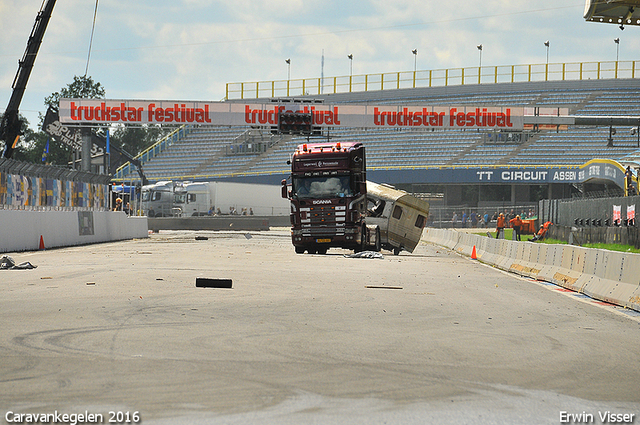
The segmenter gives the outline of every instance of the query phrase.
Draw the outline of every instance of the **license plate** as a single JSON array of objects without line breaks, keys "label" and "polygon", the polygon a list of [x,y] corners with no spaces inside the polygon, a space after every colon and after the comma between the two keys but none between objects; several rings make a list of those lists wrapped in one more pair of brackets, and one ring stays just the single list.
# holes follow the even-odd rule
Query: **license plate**
[{"label": "license plate", "polygon": [[319,243],[330,243],[331,241],[331,239],[316,239],[316,242]]}]

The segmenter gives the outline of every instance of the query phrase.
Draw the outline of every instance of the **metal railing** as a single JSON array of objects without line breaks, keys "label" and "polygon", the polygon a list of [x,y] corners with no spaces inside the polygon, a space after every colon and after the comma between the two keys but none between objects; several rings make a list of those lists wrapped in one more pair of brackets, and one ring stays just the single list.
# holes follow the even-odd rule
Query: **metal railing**
[{"label": "metal railing", "polygon": [[[183,125],[166,136],[151,146],[134,157],[144,163],[159,155],[159,154],[179,140],[188,135],[192,127],[185,125]],[[113,177],[113,180],[118,181],[123,181],[135,173],[137,177],[134,165],[129,162],[126,162],[117,169]]]},{"label": "metal railing", "polygon": [[635,78],[639,70],[640,61],[602,61],[600,62],[579,62],[475,67],[411,71],[318,78],[248,82],[226,83],[226,99],[241,99],[345,93],[423,87],[438,87],[455,85],[489,84],[527,82],[602,79]]}]

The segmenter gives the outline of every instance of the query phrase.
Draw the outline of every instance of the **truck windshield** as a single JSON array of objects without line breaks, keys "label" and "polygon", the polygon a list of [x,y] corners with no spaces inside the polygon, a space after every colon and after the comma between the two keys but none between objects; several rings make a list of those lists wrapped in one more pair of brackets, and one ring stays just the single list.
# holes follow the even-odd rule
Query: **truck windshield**
[{"label": "truck windshield", "polygon": [[298,198],[303,199],[333,198],[340,197],[348,197],[354,195],[350,183],[350,176],[314,177],[299,177],[293,176],[293,187],[294,193]]},{"label": "truck windshield", "polygon": [[142,194],[142,198],[141,200],[145,202],[150,200],[150,192],[148,191],[143,191]]}]

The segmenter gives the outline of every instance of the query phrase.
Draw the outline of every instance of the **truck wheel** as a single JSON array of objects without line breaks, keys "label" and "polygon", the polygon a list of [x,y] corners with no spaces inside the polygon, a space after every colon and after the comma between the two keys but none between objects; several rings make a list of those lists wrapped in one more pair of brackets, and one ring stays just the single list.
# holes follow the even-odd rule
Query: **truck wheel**
[{"label": "truck wheel", "polygon": [[325,255],[327,252],[327,248],[320,248],[317,250],[318,254]]},{"label": "truck wheel", "polygon": [[316,254],[317,252],[317,250],[315,249],[310,248],[306,250],[308,251],[307,252],[310,254]]},{"label": "truck wheel", "polygon": [[306,250],[302,247],[295,247],[295,250],[296,254],[303,254],[305,251]]},{"label": "truck wheel", "polygon": [[381,242],[380,237],[381,239],[380,232],[380,228],[378,227],[376,227],[376,235],[375,250],[376,252],[380,252],[381,250]]},{"label": "truck wheel", "polygon": [[397,248],[397,247],[393,249],[393,254],[395,255],[399,255],[400,251],[401,253],[401,248]]}]

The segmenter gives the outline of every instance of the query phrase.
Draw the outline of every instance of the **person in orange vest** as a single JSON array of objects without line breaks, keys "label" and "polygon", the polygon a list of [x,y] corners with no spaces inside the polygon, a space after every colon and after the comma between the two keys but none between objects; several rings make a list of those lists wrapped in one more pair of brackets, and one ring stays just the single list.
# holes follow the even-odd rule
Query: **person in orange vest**
[{"label": "person in orange vest", "polygon": [[500,213],[497,219],[496,230],[496,239],[499,239],[500,233],[502,231],[504,231],[505,225],[505,217],[503,213]]},{"label": "person in orange vest", "polygon": [[510,220],[510,224],[513,229],[515,233],[515,240],[520,241],[521,241],[521,237],[520,235],[521,229],[524,223],[523,222],[520,217],[520,215],[516,215],[515,218],[514,218]]},{"label": "person in orange vest", "polygon": [[536,241],[544,239],[549,228],[553,223],[552,224],[549,220],[542,225],[537,233],[531,240],[532,241]]}]

